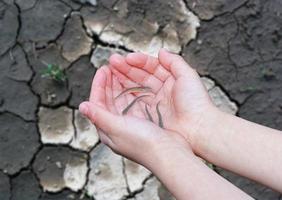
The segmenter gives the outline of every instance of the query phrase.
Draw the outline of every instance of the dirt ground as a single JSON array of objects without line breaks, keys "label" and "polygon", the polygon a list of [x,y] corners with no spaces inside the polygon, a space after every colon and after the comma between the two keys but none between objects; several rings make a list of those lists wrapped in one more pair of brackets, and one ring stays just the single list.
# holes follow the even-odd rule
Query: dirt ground
[{"label": "dirt ground", "polygon": [[[114,154],[99,142],[95,127],[79,115],[77,110],[79,103],[88,98],[91,82],[96,70],[105,62],[111,53],[116,52],[123,54],[134,51],[140,51],[156,55],[159,48],[164,47],[183,56],[201,75],[205,84],[217,106],[226,111],[244,118],[274,128],[282,130],[282,0],[276,0],[149,0],[139,1],[133,0],[0,0],[0,200],[51,200],[76,199],[117,200],[121,199],[146,200],[169,200],[173,198],[151,173],[139,165]],[[282,200],[282,195],[252,181],[216,167],[215,171],[255,198],[261,200]],[[58,82],[41,76],[48,64],[57,65],[64,70],[66,81]]]}]

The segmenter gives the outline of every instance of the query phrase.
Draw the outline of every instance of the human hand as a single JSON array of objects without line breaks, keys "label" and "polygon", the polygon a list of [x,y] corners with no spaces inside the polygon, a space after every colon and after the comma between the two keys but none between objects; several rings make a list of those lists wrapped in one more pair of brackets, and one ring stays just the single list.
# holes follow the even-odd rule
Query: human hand
[{"label": "human hand", "polygon": [[167,155],[174,155],[180,152],[193,155],[190,147],[183,137],[171,131],[167,131],[145,119],[145,115],[142,109],[144,105],[141,101],[136,103],[129,111],[127,115],[121,115],[122,111],[134,97],[132,94],[125,94],[118,98],[113,98],[116,96],[124,89],[116,77],[107,66],[104,66],[97,71],[92,84],[91,92],[89,102],[82,103],[79,108],[81,112],[95,124],[99,130],[98,131],[101,141],[111,148],[113,151],[139,163],[145,166],[153,171],[157,171],[156,167],[159,166],[160,159],[167,158]]},{"label": "human hand", "polygon": [[110,58],[111,69],[121,83],[126,89],[135,86],[142,86],[151,87],[155,95],[155,99],[150,97],[141,99],[142,103],[150,105],[149,109],[153,116],[155,122],[157,122],[156,107],[157,104],[160,100],[160,112],[161,112],[165,129],[175,131],[183,135],[191,144],[194,150],[194,148],[199,140],[199,133],[207,121],[208,122],[213,116],[217,110],[210,98],[196,71],[187,64],[181,56],[170,53],[165,50],[160,50],[158,58],[153,57],[140,53],[129,53],[126,57],[116,54],[112,55]]},{"label": "human hand", "polygon": [[122,111],[135,97],[131,94],[126,94],[116,98],[124,89],[118,80],[117,76],[113,74],[109,68],[105,66],[98,70],[93,81],[91,91],[90,100],[81,104],[79,108],[80,112],[90,119],[98,127],[98,133],[102,142],[109,146],[113,151],[141,164],[146,167],[155,174],[176,198],[181,200],[189,198],[198,199],[204,199],[208,198],[217,199],[225,199],[231,196],[235,199],[250,199],[241,191],[204,165],[202,161],[195,156],[185,138],[176,132],[163,129],[146,119],[145,113],[143,109],[146,102],[138,101],[126,115],[122,115]]}]

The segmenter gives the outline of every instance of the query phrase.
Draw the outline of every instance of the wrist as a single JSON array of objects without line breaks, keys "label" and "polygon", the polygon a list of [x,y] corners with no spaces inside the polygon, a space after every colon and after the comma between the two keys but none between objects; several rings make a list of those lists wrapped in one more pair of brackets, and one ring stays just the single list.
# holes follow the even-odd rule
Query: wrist
[{"label": "wrist", "polygon": [[175,132],[168,131],[153,144],[152,145],[150,153],[152,154],[150,161],[148,162],[149,166],[148,167],[153,173],[157,173],[161,171],[166,171],[167,169],[165,166],[169,163],[188,159],[192,159],[197,158],[196,157],[192,151],[190,144],[186,141],[184,137]]},{"label": "wrist", "polygon": [[218,109],[217,107],[211,106],[210,108],[205,111],[195,124],[196,124],[192,130],[187,128],[186,129],[186,133],[188,141],[191,145],[193,152],[198,155],[204,158],[206,154],[208,154],[211,145],[213,141],[213,138],[215,134],[220,134],[220,129],[222,129],[226,123],[225,124],[226,116],[227,114]]}]

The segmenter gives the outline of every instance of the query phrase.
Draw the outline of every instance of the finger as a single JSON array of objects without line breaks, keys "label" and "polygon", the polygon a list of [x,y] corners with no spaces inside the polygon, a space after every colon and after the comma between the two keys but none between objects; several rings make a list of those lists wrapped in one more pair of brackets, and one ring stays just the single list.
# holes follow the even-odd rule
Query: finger
[{"label": "finger", "polygon": [[[118,98],[114,100],[114,103],[118,113],[121,115],[122,114],[122,110],[128,105],[126,97],[123,95]],[[115,97],[119,95],[123,90],[124,89],[120,83],[115,75],[113,73],[113,96]]]},{"label": "finger", "polygon": [[168,78],[164,83],[162,88],[156,96],[155,98],[155,102],[160,102],[158,101],[166,102],[168,105],[171,104],[172,90],[175,84],[175,80],[172,76]]},{"label": "finger", "polygon": [[106,85],[106,103],[107,107],[111,112],[116,114],[117,112],[116,108],[114,104],[113,94],[112,81],[112,73],[108,67],[106,68],[104,68],[104,70],[106,74],[107,78]]},{"label": "finger", "polygon": [[97,131],[101,142],[106,145],[110,147],[110,148],[114,148],[112,147],[114,146],[112,141],[109,136],[100,129],[97,130]]},{"label": "finger", "polygon": [[129,53],[126,57],[126,62],[130,65],[144,70],[150,74],[154,75],[157,78],[162,81],[165,81],[170,75],[170,73],[161,65],[160,64],[158,58],[154,57],[142,53],[136,52],[138,53]]},{"label": "finger", "polygon": [[110,68],[113,73],[118,79],[119,82],[126,88],[136,87],[140,87],[141,85],[137,83],[132,81],[127,77],[114,68],[112,67],[110,67]]},{"label": "finger", "polygon": [[107,78],[105,73],[103,69],[104,69],[104,66],[97,70],[97,71],[94,77],[91,88],[90,96],[89,100],[90,102],[103,105],[106,101],[105,90]]},{"label": "finger", "polygon": [[187,76],[191,74],[195,74],[195,70],[190,67],[181,56],[169,52],[164,49],[161,49],[159,52],[158,58],[160,63],[169,71],[172,73],[175,78],[178,78],[182,76]]},{"label": "finger", "polygon": [[[130,80],[125,76],[118,71],[114,68],[110,68],[113,73],[117,78],[119,83],[122,85],[123,89],[125,89],[135,87],[140,87],[140,85]],[[155,93],[151,98],[150,96],[142,98],[141,101],[148,103],[148,104],[151,103],[152,99],[153,96],[157,94]],[[138,96],[142,95],[144,94],[137,93],[133,95]],[[116,95],[115,96],[115,97],[119,95],[120,93]]]},{"label": "finger", "polygon": [[106,133],[110,138],[112,134],[115,134],[123,130],[126,125],[125,125],[124,121],[121,116],[113,114],[104,108],[90,102],[83,102],[79,107],[79,111],[90,120],[94,124],[105,133]]},{"label": "finger", "polygon": [[124,57],[118,54],[115,54],[110,57],[110,62],[111,66],[112,66],[121,73],[123,74],[131,80],[143,86],[150,87],[151,87],[154,92],[156,92],[160,89],[162,85],[162,81],[161,81],[151,74],[150,74],[147,72],[138,68],[133,67],[127,64]]}]

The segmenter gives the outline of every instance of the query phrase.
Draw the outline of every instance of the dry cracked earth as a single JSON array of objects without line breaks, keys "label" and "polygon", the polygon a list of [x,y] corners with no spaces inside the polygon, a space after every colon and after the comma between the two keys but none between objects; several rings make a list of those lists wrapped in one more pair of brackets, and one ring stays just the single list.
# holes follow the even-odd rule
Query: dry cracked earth
[{"label": "dry cracked earth", "polygon": [[[0,200],[53,200],[72,199],[121,200],[125,199],[140,200],[169,200],[174,199],[152,174],[146,169],[139,165],[113,153],[99,142],[95,127],[78,114],[77,108],[80,102],[88,98],[91,81],[97,68],[102,65],[113,52],[124,54],[134,51],[141,51],[156,55],[159,48],[164,47],[183,56],[202,75],[202,79],[216,105],[225,111],[274,128],[282,129],[282,35],[282,0],[170,0],[166,1],[156,0],[138,1],[134,0],[0,0]],[[219,168],[215,167],[215,171],[257,199],[281,200],[282,196],[270,189]],[[59,65],[64,69],[67,79],[63,84],[47,78],[42,78],[42,72],[46,67],[46,63]]]}]

